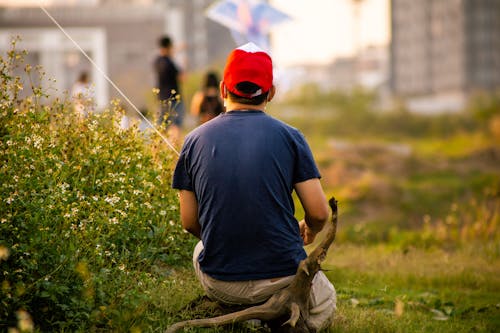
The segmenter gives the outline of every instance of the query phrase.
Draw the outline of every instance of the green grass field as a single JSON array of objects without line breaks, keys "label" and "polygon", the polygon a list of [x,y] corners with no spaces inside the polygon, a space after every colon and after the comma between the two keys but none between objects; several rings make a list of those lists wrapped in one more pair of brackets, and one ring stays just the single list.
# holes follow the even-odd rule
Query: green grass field
[{"label": "green grass field", "polygon": [[449,252],[441,249],[429,249],[425,250],[413,248],[402,251],[382,244],[370,247],[346,245],[339,245],[331,250],[325,267],[332,269],[327,274],[337,288],[339,299],[339,311],[332,332],[478,332],[495,332],[500,327],[499,312],[500,266],[497,259],[489,257],[476,249]]}]

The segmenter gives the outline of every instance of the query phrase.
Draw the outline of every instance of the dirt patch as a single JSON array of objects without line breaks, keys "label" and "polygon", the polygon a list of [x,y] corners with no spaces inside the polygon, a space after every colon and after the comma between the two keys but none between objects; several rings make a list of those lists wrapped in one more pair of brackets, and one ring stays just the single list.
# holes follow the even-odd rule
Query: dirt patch
[{"label": "dirt patch", "polygon": [[416,163],[411,148],[405,145],[365,143],[349,143],[344,141],[330,140],[329,145],[331,147],[328,153],[330,162],[322,169],[325,185],[331,187],[359,184],[363,187],[378,187],[381,192],[387,192],[388,188],[384,177],[392,175],[396,175],[399,177],[405,176],[410,169],[414,167]]},{"label": "dirt patch", "polygon": [[468,155],[464,157],[456,159],[450,162],[456,165],[460,171],[464,172],[472,170],[477,170],[485,172],[500,173],[500,147],[488,147],[483,149],[475,151]]}]

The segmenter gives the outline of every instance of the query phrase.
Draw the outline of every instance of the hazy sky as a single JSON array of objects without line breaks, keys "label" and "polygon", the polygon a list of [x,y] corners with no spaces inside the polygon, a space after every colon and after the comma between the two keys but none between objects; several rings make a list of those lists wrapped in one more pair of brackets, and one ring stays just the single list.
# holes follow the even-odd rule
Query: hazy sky
[{"label": "hazy sky", "polygon": [[[334,58],[340,56],[351,55],[355,52],[356,38],[356,27],[352,0],[270,0],[272,5],[290,15],[294,19],[276,27],[272,32],[272,50],[274,61],[285,67],[293,64],[314,63],[329,63]],[[360,12],[359,38],[361,46],[388,44],[390,35],[389,8],[389,0],[363,0]]]}]

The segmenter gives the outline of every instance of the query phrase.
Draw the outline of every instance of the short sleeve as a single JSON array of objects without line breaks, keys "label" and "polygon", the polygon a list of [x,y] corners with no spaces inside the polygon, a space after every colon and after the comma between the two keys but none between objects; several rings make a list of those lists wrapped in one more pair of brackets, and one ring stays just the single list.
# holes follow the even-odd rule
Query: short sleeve
[{"label": "short sleeve", "polygon": [[297,131],[295,137],[296,157],[294,171],[294,184],[315,178],[321,178],[319,171],[313,157],[311,150],[304,137],[299,131]]},{"label": "short sleeve", "polygon": [[172,188],[176,189],[183,190],[193,191],[193,187],[191,179],[188,172],[187,163],[187,154],[184,148],[180,155],[179,159],[177,163],[174,171],[172,184]]}]

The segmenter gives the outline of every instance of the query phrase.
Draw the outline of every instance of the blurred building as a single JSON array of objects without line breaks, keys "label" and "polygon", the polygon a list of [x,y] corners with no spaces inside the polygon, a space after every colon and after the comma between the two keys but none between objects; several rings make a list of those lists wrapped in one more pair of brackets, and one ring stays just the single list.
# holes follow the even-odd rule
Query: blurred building
[{"label": "blurred building", "polygon": [[500,0],[391,0],[391,28],[392,32],[391,51],[391,78],[390,83],[393,94],[403,98],[410,109],[422,112],[453,111],[462,109],[471,93],[478,90],[489,91],[500,88]]},{"label": "blurred building", "polygon": [[[223,62],[229,51],[235,46],[228,30],[205,17],[204,10],[214,1],[206,0],[48,0],[44,2],[47,10],[68,33],[90,56],[95,63],[126,95],[137,107],[142,108],[146,106],[155,82],[152,65],[153,60],[157,53],[157,41],[159,36],[165,33],[171,35],[178,50],[175,56],[178,63],[186,71],[200,70]],[[56,79],[49,83],[51,96],[58,96],[69,90],[81,71],[89,71],[94,88],[98,107],[104,107],[111,98],[121,98],[120,94],[111,86],[97,68],[91,64],[74,44],[50,19],[38,6],[40,2],[36,0],[24,0],[16,2],[22,6],[13,6],[14,0],[0,9],[0,53],[10,49],[12,37],[19,36],[21,40],[17,47],[29,51],[25,62],[35,65],[41,65],[46,73],[46,78]]]},{"label": "blurred building", "polygon": [[300,89],[303,84],[316,84],[321,91],[326,92],[333,90],[351,90],[358,87],[385,94],[389,78],[389,54],[387,46],[383,45],[376,46],[372,45],[360,50],[358,56],[346,57],[340,57],[327,64],[306,64],[292,68],[285,69],[284,80],[294,82],[294,86],[284,86],[285,90]]}]

